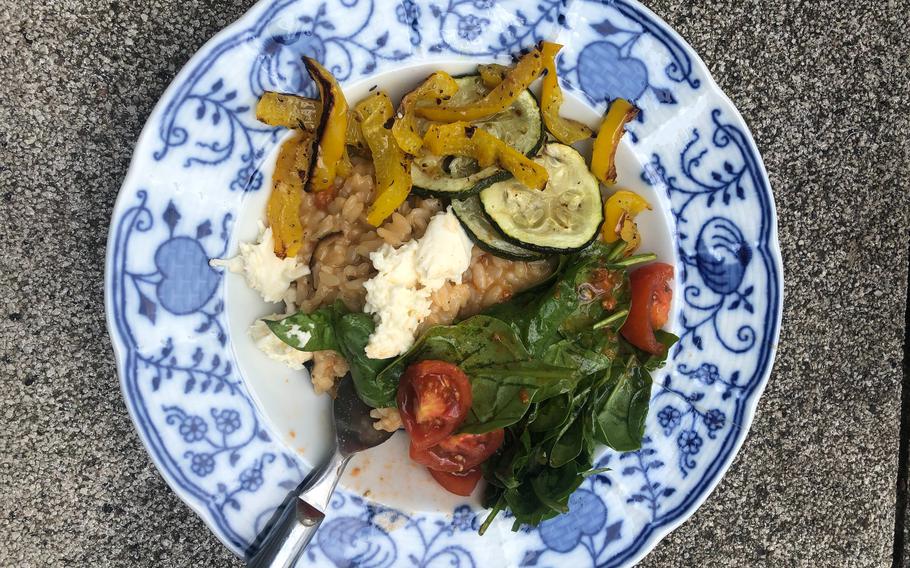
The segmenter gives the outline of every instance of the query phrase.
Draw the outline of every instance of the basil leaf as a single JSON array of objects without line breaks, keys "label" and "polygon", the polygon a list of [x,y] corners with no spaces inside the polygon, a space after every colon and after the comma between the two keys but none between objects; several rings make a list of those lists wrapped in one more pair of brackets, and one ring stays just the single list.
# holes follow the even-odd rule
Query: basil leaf
[{"label": "basil leaf", "polygon": [[284,342],[301,351],[314,351],[333,350],[342,355],[348,363],[358,395],[365,403],[375,408],[394,407],[398,380],[380,380],[378,373],[390,364],[391,360],[378,360],[367,358],[365,348],[375,327],[372,317],[364,313],[350,313],[341,301],[336,301],[333,305],[320,308],[310,313],[299,312],[277,321],[265,321],[271,331]]}]

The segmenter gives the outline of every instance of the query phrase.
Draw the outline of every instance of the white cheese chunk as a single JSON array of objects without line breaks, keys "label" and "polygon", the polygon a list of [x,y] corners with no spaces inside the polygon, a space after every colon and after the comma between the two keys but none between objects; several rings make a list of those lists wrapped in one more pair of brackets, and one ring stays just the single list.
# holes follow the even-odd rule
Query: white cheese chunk
[{"label": "white cheese chunk", "polygon": [[429,293],[418,288],[418,282],[416,266],[417,241],[410,241],[396,250],[389,245],[384,245],[370,256],[378,274],[364,284],[367,293],[365,311],[374,315],[377,322],[377,326],[370,338],[365,350],[368,357],[378,359],[392,357],[407,350],[413,343],[415,331],[420,322],[430,313]]},{"label": "white cheese chunk", "polygon": [[431,313],[431,294],[449,281],[461,283],[462,275],[470,266],[472,243],[450,209],[431,218],[423,239],[406,243],[397,249],[385,245],[369,256],[378,275],[365,283],[367,293],[365,311],[374,315],[377,325],[366,347],[366,355],[376,360],[400,355],[413,345],[417,327]]},{"label": "white cheese chunk", "polygon": [[438,290],[448,281],[460,284],[464,273],[470,265],[473,244],[450,207],[447,212],[436,215],[429,224],[424,235],[420,240],[417,255],[417,269],[420,282],[423,286]]},{"label": "white cheese chunk", "polygon": [[278,302],[291,300],[290,295],[293,291],[291,287],[295,280],[310,273],[309,267],[298,262],[297,258],[278,258],[274,252],[274,241],[271,228],[267,228],[260,222],[260,234],[256,243],[240,243],[239,254],[231,259],[212,259],[209,264],[214,267],[224,267],[232,272],[243,275],[249,287],[258,292],[268,302]]},{"label": "white cheese chunk", "polygon": [[[256,347],[272,359],[280,362],[295,370],[304,369],[304,364],[312,359],[313,353],[300,351],[287,344],[277,337],[268,327],[265,322],[260,319],[253,323],[248,332]],[[310,334],[301,330],[296,338],[304,343],[309,340]],[[277,315],[267,316],[267,319],[280,319],[285,316]]]}]

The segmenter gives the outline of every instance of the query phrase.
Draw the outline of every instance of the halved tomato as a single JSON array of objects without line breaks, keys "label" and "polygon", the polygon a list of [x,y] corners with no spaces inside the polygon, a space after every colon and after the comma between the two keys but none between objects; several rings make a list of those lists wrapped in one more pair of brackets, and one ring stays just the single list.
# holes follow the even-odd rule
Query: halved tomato
[{"label": "halved tomato", "polygon": [[654,263],[635,270],[630,274],[631,296],[631,305],[628,317],[621,330],[623,337],[636,347],[652,354],[662,354],[665,348],[656,338],[654,331],[664,326],[668,319],[672,295],[670,284],[674,276],[673,266],[663,263]]},{"label": "halved tomato", "polygon": [[428,469],[435,481],[448,491],[459,496],[470,496],[481,478],[482,478],[482,471],[478,466],[467,471],[460,473],[452,473]]},{"label": "halved tomato", "polygon": [[412,443],[410,447],[410,456],[412,460],[431,469],[453,473],[463,473],[481,464],[496,452],[504,441],[504,429],[500,429],[484,434],[456,434],[446,438],[438,444],[429,448],[423,449],[418,448]]},{"label": "halved tomato", "polygon": [[409,366],[401,379],[397,395],[397,404],[404,426],[410,437],[412,446],[418,449],[426,449],[439,443],[451,434],[463,422],[472,403],[472,392],[469,379],[458,366],[444,361],[428,360],[415,363]]}]

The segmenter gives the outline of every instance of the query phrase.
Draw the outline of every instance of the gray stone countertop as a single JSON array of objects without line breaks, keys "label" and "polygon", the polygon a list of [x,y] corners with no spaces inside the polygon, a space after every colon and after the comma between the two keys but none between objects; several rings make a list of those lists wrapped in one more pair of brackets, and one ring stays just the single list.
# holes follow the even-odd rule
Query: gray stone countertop
[{"label": "gray stone countertop", "polygon": [[[746,443],[716,490],[691,519],[665,539],[644,562],[643,566],[890,566],[894,547],[901,386],[910,221],[910,54],[907,0],[872,2],[790,0],[686,2],[679,0],[650,0],[646,3],[691,42],[751,126],[769,172],[778,208],[786,279],[785,311],[777,363]],[[108,221],[135,142],[148,113],[178,70],[206,40],[249,8],[250,0],[56,0],[0,0],[0,455],[0,566],[224,566],[240,564],[166,486],[142,447],[123,405],[104,319],[102,274]],[[907,552],[894,565],[908,565]]]}]

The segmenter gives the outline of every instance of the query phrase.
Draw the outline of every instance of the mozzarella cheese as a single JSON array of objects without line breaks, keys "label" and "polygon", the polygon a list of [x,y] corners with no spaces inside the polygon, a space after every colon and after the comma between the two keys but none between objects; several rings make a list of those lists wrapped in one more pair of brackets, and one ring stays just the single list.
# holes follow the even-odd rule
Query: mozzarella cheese
[{"label": "mozzarella cheese", "polygon": [[372,262],[378,274],[363,285],[367,291],[365,311],[374,315],[377,325],[370,337],[365,350],[367,356],[374,359],[382,359],[394,356],[405,351],[413,344],[414,333],[419,323],[430,314],[430,292],[419,288],[419,283],[416,264],[418,241],[410,241],[396,250],[389,245],[384,245],[370,256]]},{"label": "mozzarella cheese", "polygon": [[369,256],[378,275],[365,283],[367,293],[365,311],[374,315],[377,325],[366,346],[366,354],[369,358],[382,359],[396,356],[406,351],[413,345],[417,327],[431,312],[431,295],[448,281],[460,283],[463,275],[470,265],[472,244],[454,214],[450,210],[438,214],[431,219],[423,238],[406,243],[397,249],[385,245]]},{"label": "mozzarella cheese", "polygon": [[460,285],[464,273],[470,265],[473,243],[450,208],[444,213],[437,214],[430,222],[423,237],[420,239],[417,254],[417,271],[422,285],[434,289],[440,289],[448,280]]},{"label": "mozzarella cheese", "polygon": [[260,234],[256,243],[240,243],[239,254],[231,259],[212,259],[209,264],[214,267],[224,267],[234,273],[243,275],[249,287],[258,292],[268,302],[292,301],[292,283],[299,278],[310,273],[309,267],[298,262],[297,258],[278,258],[274,252],[274,241],[271,228],[267,228],[260,222]]},{"label": "mozzarella cheese", "polygon": [[[311,360],[314,355],[310,352],[300,351],[283,342],[270,330],[263,320],[259,319],[253,323],[248,332],[257,347],[270,358],[285,364],[292,369],[297,370],[303,369],[305,363]],[[310,339],[310,333],[301,330],[296,338],[304,343]],[[267,319],[280,319],[285,316],[277,315],[267,316]]]}]

